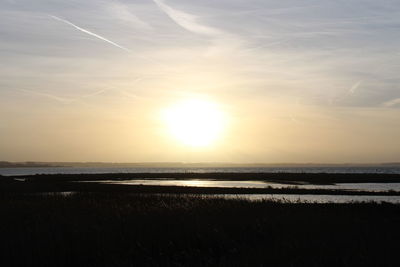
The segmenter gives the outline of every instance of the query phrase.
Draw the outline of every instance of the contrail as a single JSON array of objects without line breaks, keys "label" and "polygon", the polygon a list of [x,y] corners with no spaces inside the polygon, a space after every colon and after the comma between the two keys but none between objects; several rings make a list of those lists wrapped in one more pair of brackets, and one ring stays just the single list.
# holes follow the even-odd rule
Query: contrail
[{"label": "contrail", "polygon": [[363,80],[361,80],[357,82],[350,88],[348,93],[351,95],[353,95],[360,85],[361,85],[362,81]]},{"label": "contrail", "polygon": [[61,97],[54,95],[46,93],[39,92],[31,90],[17,88],[16,90],[24,93],[32,95],[36,95],[48,98],[55,100],[59,102],[65,103],[69,103],[74,101],[74,99],[70,99]]},{"label": "contrail", "polygon": [[93,93],[81,96],[74,98],[67,98],[61,97],[51,94],[40,92],[32,90],[18,88],[14,90],[16,90],[30,95],[35,95],[48,98],[59,102],[66,103],[70,103],[70,104],[75,102],[82,101],[87,98],[93,97],[101,94],[111,89],[105,89],[99,90]]},{"label": "contrail", "polygon": [[82,28],[64,19],[60,18],[56,16],[50,15],[50,17],[56,20],[60,21],[69,25],[80,31],[81,31],[87,34],[95,37],[108,43],[125,51],[129,53],[133,52],[131,50],[120,45],[99,35]]}]

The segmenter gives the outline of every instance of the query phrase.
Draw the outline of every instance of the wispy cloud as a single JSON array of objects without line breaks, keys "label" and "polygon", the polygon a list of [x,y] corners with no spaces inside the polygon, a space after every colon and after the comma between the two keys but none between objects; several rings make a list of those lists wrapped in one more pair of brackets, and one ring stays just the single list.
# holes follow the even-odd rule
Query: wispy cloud
[{"label": "wispy cloud", "polygon": [[152,27],[146,22],[142,20],[137,16],[131,12],[128,6],[118,1],[114,1],[116,2],[109,3],[107,2],[106,6],[112,16],[121,21],[123,21],[127,24],[136,28],[144,30],[152,30]]},{"label": "wispy cloud", "polygon": [[93,36],[110,44],[127,52],[129,53],[133,52],[131,50],[120,45],[104,37],[87,30],[80,27],[67,20],[60,18],[56,16],[50,15],[50,17],[54,19],[67,24],[73,27],[78,30],[87,34]]},{"label": "wispy cloud", "polygon": [[353,95],[357,89],[358,89],[362,82],[361,80],[357,82],[350,88],[348,93],[351,95]]},{"label": "wispy cloud", "polygon": [[43,97],[51,99],[59,102],[66,103],[70,103],[74,101],[75,101],[75,99],[67,98],[65,98],[50,94],[36,91],[32,90],[22,89],[18,88],[16,90],[29,95],[34,95]]},{"label": "wispy cloud", "polygon": [[167,14],[174,22],[183,28],[193,33],[207,35],[217,35],[222,33],[221,31],[215,28],[203,25],[198,22],[198,17],[194,15],[175,9],[168,5],[162,0],[153,0],[161,10]]},{"label": "wispy cloud", "polygon": [[[102,89],[100,90],[99,90],[95,92],[90,94],[84,95],[80,97],[81,99],[86,98],[92,97],[102,94],[110,89]],[[79,99],[78,97],[77,101]]]},{"label": "wispy cloud", "polygon": [[112,88],[101,89],[89,94],[88,94],[73,98],[68,98],[62,97],[52,94],[41,92],[36,90],[32,90],[19,88],[16,90],[25,94],[29,95],[38,96],[46,98],[57,101],[58,102],[66,104],[70,104],[75,102],[82,101],[85,99],[97,96],[102,94],[106,92],[106,91],[113,90]]},{"label": "wispy cloud", "polygon": [[400,98],[395,98],[383,103],[383,106],[387,107],[391,107],[395,106],[400,105]]}]

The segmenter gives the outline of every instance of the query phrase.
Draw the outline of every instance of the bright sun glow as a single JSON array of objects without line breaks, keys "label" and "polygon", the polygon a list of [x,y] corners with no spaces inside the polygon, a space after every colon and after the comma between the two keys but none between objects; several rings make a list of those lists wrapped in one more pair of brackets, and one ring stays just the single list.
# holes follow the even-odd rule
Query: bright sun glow
[{"label": "bright sun glow", "polygon": [[190,99],[177,103],[166,110],[164,114],[166,123],[172,135],[179,141],[187,145],[195,147],[201,147],[210,145],[215,142],[217,138],[221,135],[225,123],[225,119],[222,112],[215,103],[204,100],[196,99]]}]

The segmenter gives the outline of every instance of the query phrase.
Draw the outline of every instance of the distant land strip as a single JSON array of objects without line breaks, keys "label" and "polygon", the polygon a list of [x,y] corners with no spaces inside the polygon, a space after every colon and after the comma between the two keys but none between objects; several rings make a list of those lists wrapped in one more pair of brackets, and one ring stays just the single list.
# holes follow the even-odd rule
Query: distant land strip
[{"label": "distant land strip", "polygon": [[37,162],[33,161],[21,162],[0,161],[0,168],[13,168],[28,167],[32,168],[39,167],[76,167],[109,168],[296,168],[319,167],[377,167],[375,168],[384,167],[400,167],[400,162],[372,163],[240,163],[218,162],[202,162],[196,163],[174,162],[146,162],[126,163],[104,162]]}]

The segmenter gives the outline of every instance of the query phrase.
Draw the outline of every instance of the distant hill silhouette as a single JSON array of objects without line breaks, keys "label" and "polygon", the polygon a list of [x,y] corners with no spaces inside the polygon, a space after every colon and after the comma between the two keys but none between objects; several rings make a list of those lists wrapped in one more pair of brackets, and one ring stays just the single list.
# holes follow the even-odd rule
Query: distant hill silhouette
[{"label": "distant hill silhouette", "polygon": [[33,161],[25,162],[16,162],[0,161],[0,168],[36,167],[90,167],[94,168],[98,167],[111,168],[219,168],[223,167],[228,168],[257,168],[268,167],[281,168],[290,167],[294,168],[317,167],[391,167],[389,166],[400,167],[400,162],[382,163],[372,163],[368,164],[352,163],[337,163],[339,164],[331,163],[237,163],[215,162],[186,163],[182,162],[150,162],[128,163],[98,162],[31,162]]},{"label": "distant hill silhouette", "polygon": [[0,161],[0,168],[10,168],[27,167],[54,167],[55,165],[45,163],[29,162],[14,162]]}]

